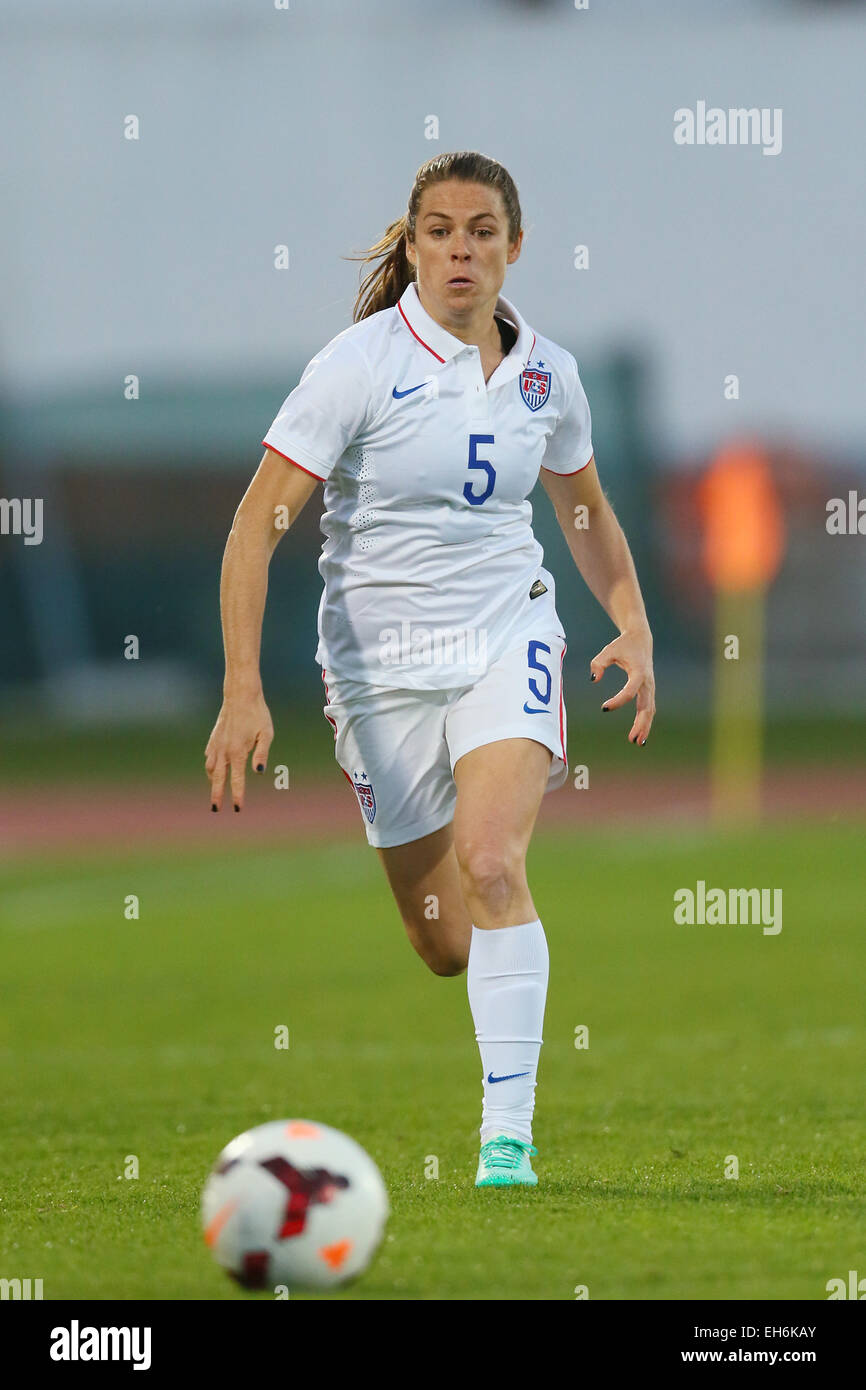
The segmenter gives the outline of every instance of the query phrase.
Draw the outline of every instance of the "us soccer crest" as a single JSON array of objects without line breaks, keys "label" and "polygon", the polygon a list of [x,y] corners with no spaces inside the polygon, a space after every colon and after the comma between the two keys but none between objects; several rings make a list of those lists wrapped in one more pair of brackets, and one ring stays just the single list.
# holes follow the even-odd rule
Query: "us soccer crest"
[{"label": "us soccer crest", "polygon": [[376,812],[376,802],[372,785],[368,782],[366,773],[362,772],[358,775],[353,774],[353,783],[361,808],[369,823],[373,822]]},{"label": "us soccer crest", "polygon": [[531,411],[536,411],[547,401],[550,391],[551,373],[527,365],[521,374],[519,379],[521,396]]}]

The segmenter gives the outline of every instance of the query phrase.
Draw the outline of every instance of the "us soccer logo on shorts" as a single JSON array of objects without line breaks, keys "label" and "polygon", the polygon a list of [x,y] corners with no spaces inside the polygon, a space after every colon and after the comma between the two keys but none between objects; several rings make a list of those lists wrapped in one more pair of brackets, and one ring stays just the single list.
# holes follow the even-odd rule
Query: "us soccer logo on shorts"
[{"label": "us soccer logo on shorts", "polygon": [[548,397],[550,388],[551,376],[550,372],[540,370],[536,368],[528,367],[520,374],[520,390],[523,400],[532,411],[536,411],[544,404]]},{"label": "us soccer logo on shorts", "polygon": [[372,785],[366,780],[367,774],[363,772],[357,777],[353,775],[353,783],[361,808],[369,823],[373,822],[376,812],[376,802]]}]

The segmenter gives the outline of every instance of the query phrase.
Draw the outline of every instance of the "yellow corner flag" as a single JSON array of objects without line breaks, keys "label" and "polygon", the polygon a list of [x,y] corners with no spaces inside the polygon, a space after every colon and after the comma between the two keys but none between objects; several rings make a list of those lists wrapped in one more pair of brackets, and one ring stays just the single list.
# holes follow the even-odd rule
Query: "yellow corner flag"
[{"label": "yellow corner flag", "polygon": [[778,571],[784,553],[784,524],[780,501],[766,455],[756,446],[746,443],[726,446],[714,459],[700,485],[699,499],[703,523],[702,564],[716,595],[713,646],[713,731],[711,773],[713,815],[717,822],[752,820],[759,816],[761,796],[764,666],[764,622],[766,589]]}]

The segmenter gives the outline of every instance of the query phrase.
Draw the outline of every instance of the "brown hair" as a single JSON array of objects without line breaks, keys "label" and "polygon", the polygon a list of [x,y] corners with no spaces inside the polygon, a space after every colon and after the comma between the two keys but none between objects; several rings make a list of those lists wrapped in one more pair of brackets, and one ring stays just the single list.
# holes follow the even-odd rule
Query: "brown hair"
[{"label": "brown hair", "polygon": [[421,196],[425,189],[436,183],[451,179],[482,184],[500,190],[508,220],[510,244],[517,239],[522,225],[520,204],[516,185],[507,170],[495,160],[479,153],[462,151],[437,155],[423,164],[417,171],[405,214],[389,225],[381,239],[361,255],[349,258],[368,264],[378,262],[362,281],[353,310],[353,322],[357,322],[381,310],[395,305],[408,285],[415,279],[415,270],[406,257],[406,241],[414,242],[416,222]]}]

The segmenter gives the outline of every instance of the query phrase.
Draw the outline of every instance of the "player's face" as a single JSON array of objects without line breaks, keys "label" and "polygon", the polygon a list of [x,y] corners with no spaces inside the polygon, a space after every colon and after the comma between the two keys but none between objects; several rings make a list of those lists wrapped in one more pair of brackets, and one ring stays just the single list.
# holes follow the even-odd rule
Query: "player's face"
[{"label": "player's face", "polygon": [[510,244],[507,216],[501,191],[479,184],[453,179],[430,185],[422,194],[416,221],[415,242],[407,244],[407,258],[416,268],[419,292],[435,317],[465,321],[480,313],[491,313],[503,284],[507,266],[518,258],[523,235],[521,231],[516,242]]}]

